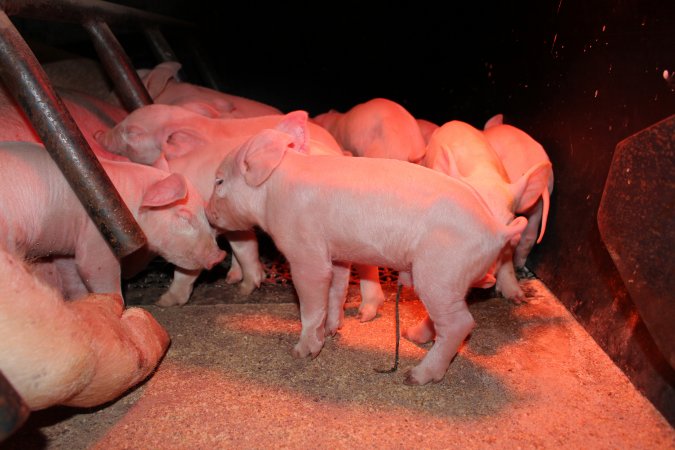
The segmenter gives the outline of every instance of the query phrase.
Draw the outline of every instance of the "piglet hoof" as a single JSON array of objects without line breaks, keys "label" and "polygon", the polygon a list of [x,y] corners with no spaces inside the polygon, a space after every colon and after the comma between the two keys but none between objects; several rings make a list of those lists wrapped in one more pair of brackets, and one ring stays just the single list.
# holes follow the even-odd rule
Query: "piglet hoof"
[{"label": "piglet hoof", "polygon": [[155,303],[155,305],[162,307],[180,306],[186,303],[188,299],[184,299],[179,297],[179,296],[172,292],[165,292]]},{"label": "piglet hoof", "polygon": [[247,296],[251,294],[259,285],[249,280],[245,280],[240,284],[239,289],[239,294],[243,296]]},{"label": "piglet hoof", "polygon": [[311,349],[309,345],[304,344],[299,341],[294,347],[291,352],[292,356],[297,359],[303,359],[309,357],[312,359],[316,358],[321,351],[321,346],[317,349]]},{"label": "piglet hoof", "polygon": [[336,324],[332,324],[326,323],[325,327],[325,331],[324,333],[325,337],[331,337],[335,336],[342,327],[343,325],[341,321]]},{"label": "piglet hoof", "polygon": [[425,374],[419,373],[423,371],[421,371],[416,367],[411,369],[406,372],[404,380],[404,384],[412,386],[420,386],[425,385],[431,382],[436,383],[440,382],[444,378],[436,379]]},{"label": "piglet hoof", "polygon": [[523,294],[519,295],[517,295],[512,298],[510,298],[510,301],[516,305],[521,305],[527,303],[527,299],[525,295]]},{"label": "piglet hoof", "polygon": [[226,283],[231,284],[233,284],[241,281],[243,278],[241,267],[237,266],[238,267],[231,267],[226,276]]},{"label": "piglet hoof", "polygon": [[378,308],[378,304],[367,304],[361,303],[357,316],[357,319],[361,322],[367,322],[373,320],[377,316]]},{"label": "piglet hoof", "polygon": [[433,333],[428,332],[430,331],[419,327],[413,326],[406,329],[402,332],[402,336],[406,339],[416,344],[421,345],[425,344],[433,340],[434,336]]}]

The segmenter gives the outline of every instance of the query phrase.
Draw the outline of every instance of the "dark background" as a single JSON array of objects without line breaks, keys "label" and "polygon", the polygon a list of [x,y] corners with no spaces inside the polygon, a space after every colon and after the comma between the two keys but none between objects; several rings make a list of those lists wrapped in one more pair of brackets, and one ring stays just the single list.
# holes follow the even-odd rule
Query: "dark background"
[{"label": "dark background", "polygon": [[[544,145],[553,163],[556,181],[546,235],[530,256],[528,265],[548,286],[646,397],[650,399],[671,423],[675,423],[675,372],[650,334],[606,248],[598,230],[597,215],[615,147],[621,141],[675,113],[675,82],[664,78],[664,71],[675,72],[675,2],[648,0],[577,2],[569,0],[549,0],[518,2],[412,2],[399,6],[382,2],[354,5],[318,2],[312,4],[175,1],[136,1],[117,2],[195,23],[195,28],[163,30],[184,66],[189,80],[201,83],[193,62],[194,49],[199,47],[219,76],[224,91],[269,103],[287,112],[301,108],[314,116],[331,108],[343,111],[376,96],[398,101],[416,116],[439,124],[457,118],[480,128],[493,114],[504,113],[506,122],[522,128]],[[121,31],[118,36],[137,68],[153,66],[157,63],[142,36]],[[92,52],[89,46],[59,29],[49,38],[82,53]],[[657,299],[666,315],[673,310],[672,280]],[[673,245],[672,233],[646,247],[645,251]],[[672,197],[672,176],[663,192]],[[661,268],[672,275],[672,263]],[[672,219],[663,226],[675,228]]]}]

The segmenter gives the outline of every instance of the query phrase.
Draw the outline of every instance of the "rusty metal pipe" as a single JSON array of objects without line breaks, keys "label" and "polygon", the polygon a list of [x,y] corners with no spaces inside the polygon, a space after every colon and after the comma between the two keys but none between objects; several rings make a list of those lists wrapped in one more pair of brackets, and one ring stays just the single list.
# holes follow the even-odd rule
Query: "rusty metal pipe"
[{"label": "rusty metal pipe", "polygon": [[184,27],[193,27],[191,23],[134,8],[102,1],[92,0],[0,0],[0,6],[9,16],[16,15],[27,18],[76,23],[82,23],[88,20],[105,22],[116,27],[136,29],[143,24],[150,23]]},{"label": "rusty metal pipe", "polygon": [[110,77],[121,100],[126,109],[131,111],[154,102],[147,91],[125,51],[107,24],[99,21],[86,21],[82,24],[89,34],[102,64]]},{"label": "rusty metal pipe", "polygon": [[49,82],[48,78],[30,49],[14,26],[5,12],[0,9],[0,74],[8,91],[12,93],[31,122],[33,127],[87,211],[118,257],[123,257],[133,252],[146,244],[146,238],[69,113],[64,104]]}]

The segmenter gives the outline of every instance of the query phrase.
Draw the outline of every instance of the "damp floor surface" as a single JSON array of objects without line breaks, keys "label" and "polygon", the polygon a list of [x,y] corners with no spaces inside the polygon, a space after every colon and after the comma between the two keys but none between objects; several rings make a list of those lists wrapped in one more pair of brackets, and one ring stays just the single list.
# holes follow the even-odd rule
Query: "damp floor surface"
[{"label": "damp floor surface", "polygon": [[[521,306],[487,295],[470,295],[469,306],[477,325],[440,383],[419,387],[403,385],[404,371],[418,363],[430,348],[401,340],[399,370],[387,375],[373,370],[390,368],[394,362],[395,334],[395,283],[384,282],[387,300],[376,320],[361,324],[356,317],[359,298],[357,286],[351,286],[344,327],[335,338],[330,338],[317,359],[298,361],[289,354],[300,333],[299,313],[292,285],[283,281],[267,282],[249,298],[238,295],[236,289],[216,277],[197,286],[192,301],[183,307],[164,309],[151,305],[163,288],[163,281],[146,278],[127,288],[127,301],[148,309],[171,334],[172,344],[155,373],[144,383],[112,403],[93,409],[53,408],[32,413],[25,425],[0,446],[4,449],[281,449],[472,449],[476,448],[675,449],[675,432],[541,282],[531,276],[520,281],[530,300]],[[401,328],[413,324],[423,316],[424,309],[411,290],[404,290],[400,304]]]}]

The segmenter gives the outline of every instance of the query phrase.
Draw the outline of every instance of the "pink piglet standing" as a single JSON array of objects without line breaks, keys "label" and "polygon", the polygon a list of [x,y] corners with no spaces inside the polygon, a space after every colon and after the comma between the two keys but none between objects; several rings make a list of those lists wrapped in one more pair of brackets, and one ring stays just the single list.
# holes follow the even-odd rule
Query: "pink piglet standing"
[{"label": "pink piglet standing", "polygon": [[291,352],[296,358],[317,357],[327,337],[336,333],[343,321],[344,294],[348,284],[350,261],[411,272],[416,291],[428,311],[429,318],[406,332],[406,336],[417,342],[426,342],[435,337],[434,345],[420,363],[407,373],[405,383],[419,385],[442,380],[454,355],[475,324],[464,297],[471,284],[483,278],[504,247],[515,244],[526,225],[527,219],[519,218],[507,226],[498,222],[478,195],[465,183],[418,165],[388,159],[311,156],[295,151],[304,148],[303,133],[290,130],[263,130],[226,156],[218,168],[207,214],[211,223],[225,230],[244,230],[257,225],[269,234],[290,263],[292,277],[299,297],[302,328],[299,340]]},{"label": "pink piglet standing", "polygon": [[[268,128],[290,129],[305,136],[303,147],[309,154],[341,156],[343,151],[331,134],[320,126],[308,121],[307,112],[295,111],[285,115],[273,115],[236,119],[219,118],[207,113],[210,106],[202,103],[196,103],[179,106],[163,105],[149,105],[134,111],[114,128],[97,136],[98,142],[108,151],[147,163],[164,166],[171,171],[183,174],[194,183],[205,198],[211,196],[216,168],[224,156],[261,130]],[[233,251],[232,265],[226,279],[230,283],[241,281],[240,292],[244,295],[251,293],[262,281],[265,272],[259,260],[257,242],[253,230],[242,230],[225,232]],[[377,267],[359,265],[362,300],[359,310],[361,321],[369,320],[375,317],[378,307],[384,300]],[[156,303],[161,306],[181,305],[188,301],[193,283],[198,273],[189,274],[183,271],[176,271],[171,289]]]},{"label": "pink piglet standing", "polygon": [[[315,116],[312,121],[327,129],[344,150],[358,157],[383,158],[407,161],[417,164],[422,158],[425,151],[424,132],[430,130],[426,123],[420,123],[401,105],[394,101],[384,98],[374,98],[354,106],[344,113],[333,110]],[[368,290],[367,295],[362,295],[363,299],[359,309],[359,316],[363,322],[375,318],[378,310],[384,301],[384,294],[379,283],[373,282],[379,275],[376,267],[356,264],[360,276],[362,292]],[[404,284],[410,284],[408,275],[400,272],[399,281]]]},{"label": "pink piglet standing", "polygon": [[[488,206],[495,219],[502,224],[511,223],[516,215],[528,210],[535,204],[545,189],[551,172],[551,163],[545,161],[535,165],[511,183],[502,162],[481,131],[464,122],[454,120],[444,124],[433,133],[429,142],[423,165],[463,181],[475,189]],[[517,303],[524,301],[525,296],[517,281],[513,264],[514,245],[505,247],[496,264],[496,289],[507,298]]]},{"label": "pink piglet standing", "polygon": [[[510,179],[515,181],[533,167],[542,163],[550,162],[547,154],[543,147],[527,133],[516,127],[503,123],[503,116],[499,113],[487,121],[484,127],[484,134],[491,146],[499,156]],[[542,191],[539,200],[531,207],[522,213],[528,220],[528,224],[514,253],[514,263],[516,268],[522,268],[525,264],[528,256],[535,243],[540,243],[545,233],[550,205],[550,199],[554,186],[554,177],[553,170],[550,170],[546,186]]]}]

